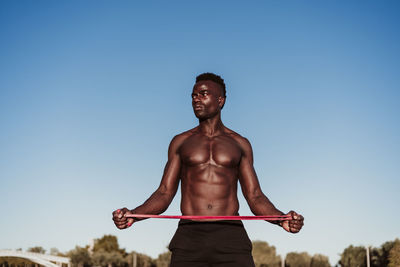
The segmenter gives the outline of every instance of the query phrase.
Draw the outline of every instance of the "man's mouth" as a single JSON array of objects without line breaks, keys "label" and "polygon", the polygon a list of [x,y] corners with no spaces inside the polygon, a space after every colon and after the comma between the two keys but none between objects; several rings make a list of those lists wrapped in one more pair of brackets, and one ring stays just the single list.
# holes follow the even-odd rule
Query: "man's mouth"
[{"label": "man's mouth", "polygon": [[195,110],[199,110],[203,109],[203,106],[201,105],[194,105],[193,108]]}]

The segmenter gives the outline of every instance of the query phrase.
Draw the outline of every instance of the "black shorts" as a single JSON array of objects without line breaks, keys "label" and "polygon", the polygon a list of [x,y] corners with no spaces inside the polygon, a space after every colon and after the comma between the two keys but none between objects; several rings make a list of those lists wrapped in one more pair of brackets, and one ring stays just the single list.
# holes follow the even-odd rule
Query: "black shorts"
[{"label": "black shorts", "polygon": [[221,267],[255,267],[251,253],[252,249],[252,245],[245,230],[241,221],[223,221],[201,222],[186,220],[181,220],[177,230],[170,243],[169,248],[172,253],[170,267],[212,267],[216,266]]}]

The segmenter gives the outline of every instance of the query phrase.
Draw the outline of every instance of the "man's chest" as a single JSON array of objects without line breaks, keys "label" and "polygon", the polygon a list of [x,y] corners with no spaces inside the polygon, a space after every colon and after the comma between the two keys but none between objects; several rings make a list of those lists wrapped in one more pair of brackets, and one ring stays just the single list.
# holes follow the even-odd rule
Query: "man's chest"
[{"label": "man's chest", "polygon": [[209,164],[226,167],[234,167],[238,165],[240,161],[241,155],[241,150],[237,143],[231,138],[223,136],[211,137],[202,136],[196,135],[197,136],[190,137],[185,141],[181,147],[180,152],[181,159],[183,163],[189,166],[192,165]]}]

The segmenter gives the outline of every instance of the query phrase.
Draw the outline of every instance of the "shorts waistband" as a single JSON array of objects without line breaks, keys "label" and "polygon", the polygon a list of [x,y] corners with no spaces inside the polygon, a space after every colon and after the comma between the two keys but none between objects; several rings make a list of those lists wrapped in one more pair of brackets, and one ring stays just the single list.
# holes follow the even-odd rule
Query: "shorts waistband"
[{"label": "shorts waistband", "polygon": [[242,221],[238,220],[224,220],[206,221],[197,221],[185,219],[181,219],[179,222],[179,225],[229,225],[243,227],[243,225]]}]

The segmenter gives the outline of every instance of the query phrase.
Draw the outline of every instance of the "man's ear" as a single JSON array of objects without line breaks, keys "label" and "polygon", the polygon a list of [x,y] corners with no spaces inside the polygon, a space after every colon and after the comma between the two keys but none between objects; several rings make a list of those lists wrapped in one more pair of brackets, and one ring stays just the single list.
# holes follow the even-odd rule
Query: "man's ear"
[{"label": "man's ear", "polygon": [[227,98],[220,96],[218,98],[218,102],[221,109],[222,109],[225,103],[225,99]]}]

